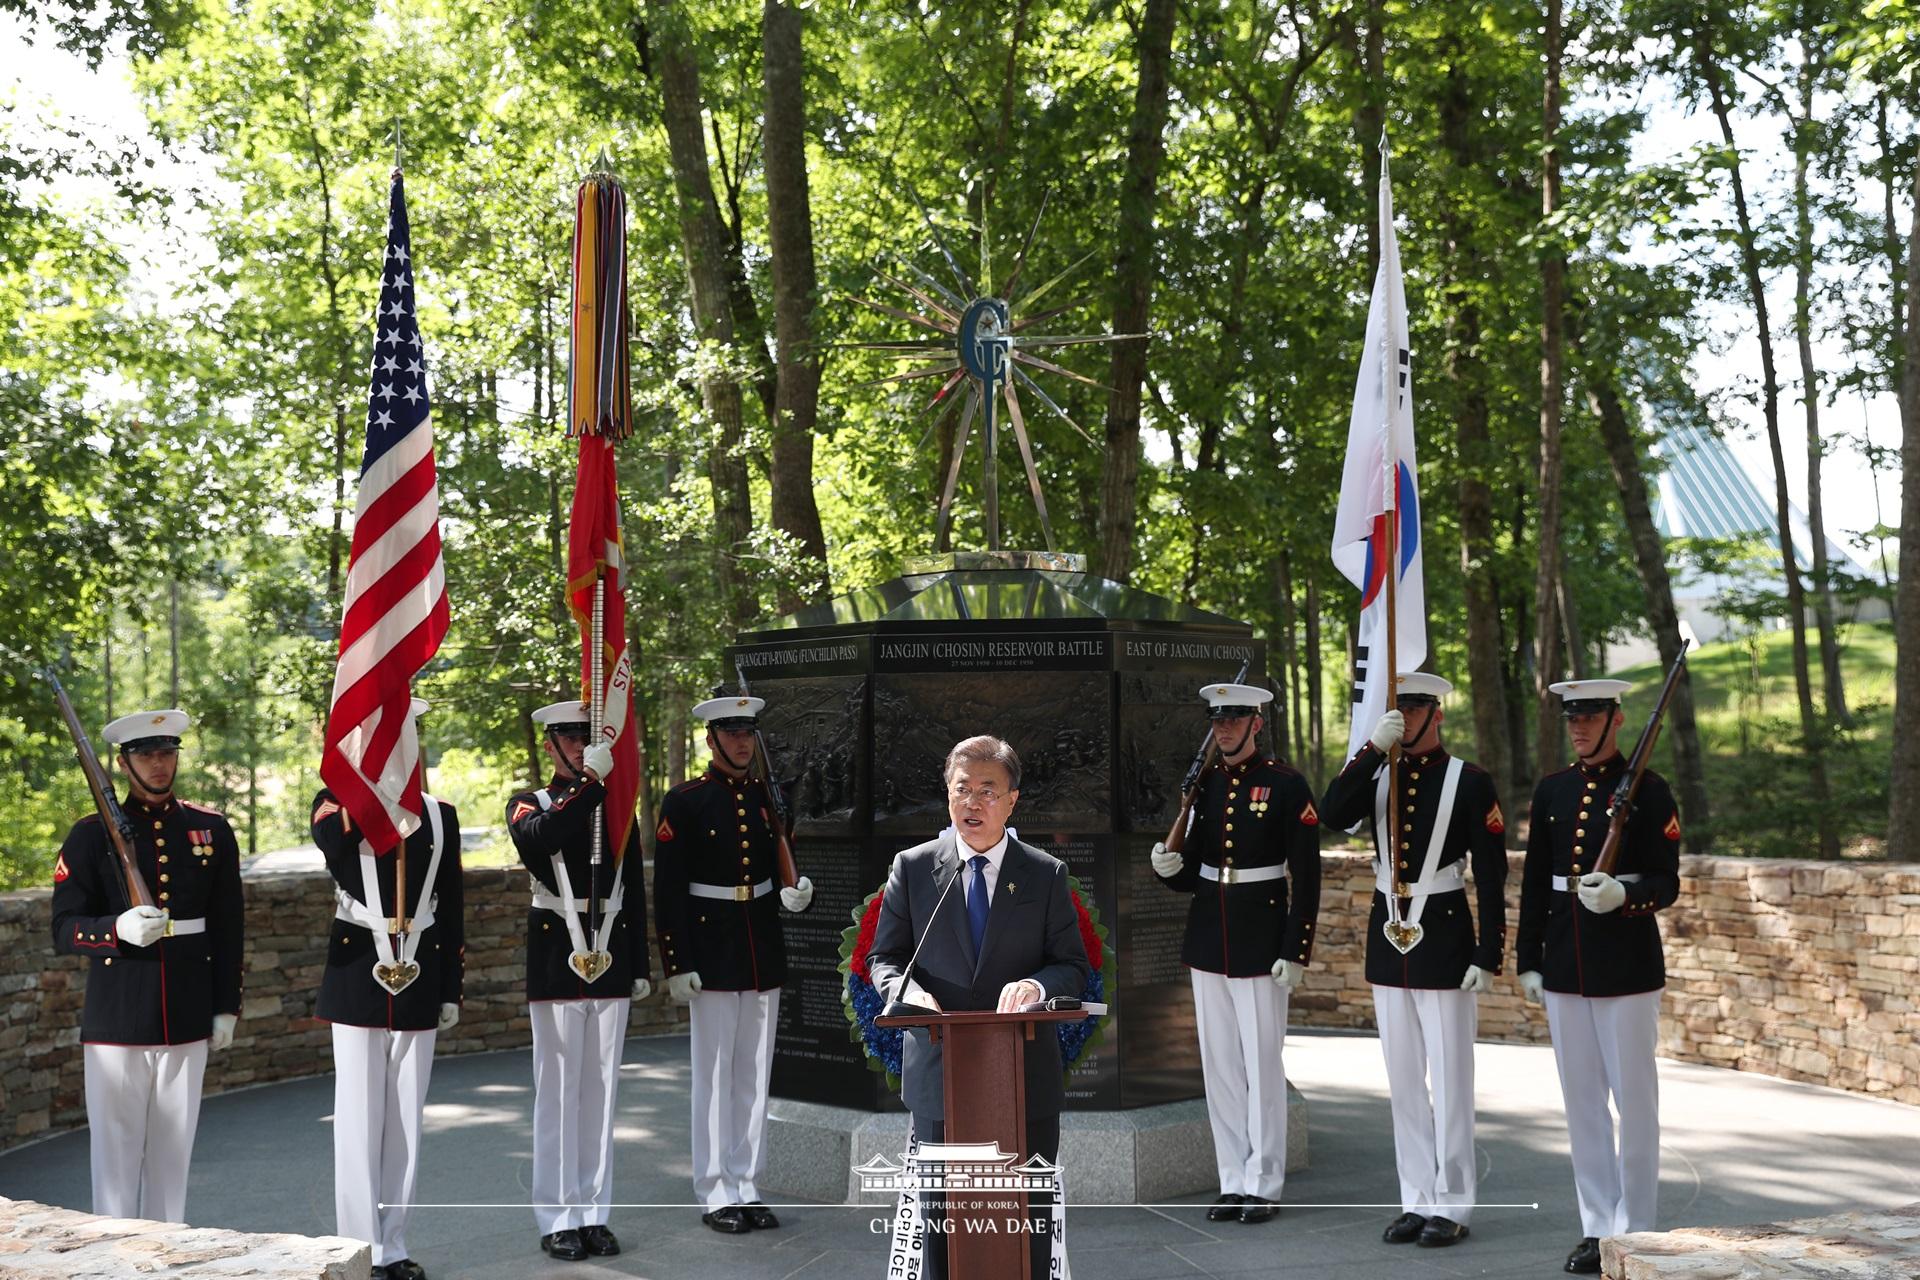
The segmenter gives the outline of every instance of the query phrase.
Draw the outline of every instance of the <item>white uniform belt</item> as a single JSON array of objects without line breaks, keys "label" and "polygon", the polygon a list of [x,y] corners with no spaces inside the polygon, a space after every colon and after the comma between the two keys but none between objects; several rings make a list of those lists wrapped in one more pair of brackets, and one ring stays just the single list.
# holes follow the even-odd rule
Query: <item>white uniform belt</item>
[{"label": "white uniform belt", "polygon": [[771,892],[774,886],[772,879],[765,879],[756,884],[731,886],[707,884],[697,882],[689,883],[688,891],[691,896],[716,900],[744,902],[760,898]]},{"label": "white uniform belt", "polygon": [[[1429,879],[1416,882],[1402,882],[1401,888],[1403,896],[1422,896],[1462,889],[1465,883],[1465,865],[1463,861],[1457,861],[1437,868]],[[1385,864],[1376,864],[1376,888],[1383,893],[1392,893],[1391,874]]]},{"label": "white uniform belt", "polygon": [[[550,911],[564,916],[565,906],[563,899],[557,895],[536,892],[532,896],[532,905],[534,909]],[[623,905],[624,893],[621,891],[608,898],[600,898],[598,905],[603,913],[611,914],[620,910]],[[588,914],[591,905],[584,901],[575,901],[575,911],[580,914]]]},{"label": "white uniform belt", "polygon": [[1198,869],[1200,878],[1225,884],[1241,884],[1263,882],[1289,878],[1289,868],[1283,864],[1248,868],[1218,867],[1202,863]]},{"label": "white uniform belt", "polygon": [[[1552,880],[1552,887],[1555,892],[1565,892],[1576,883],[1563,875],[1553,875]],[[1642,877],[1639,873],[1629,873],[1616,876],[1613,878],[1623,883],[1632,883],[1640,881]]]},{"label": "white uniform belt", "polygon": [[[344,891],[336,888],[336,919],[361,926],[376,932],[394,933],[392,919],[376,911]],[[410,931],[416,933],[422,932],[434,924],[434,908],[437,904],[437,896],[409,919]]]},{"label": "white uniform belt", "polygon": [[207,923],[205,918],[174,919],[169,918],[163,930],[163,936],[183,936],[199,934],[206,932]]}]

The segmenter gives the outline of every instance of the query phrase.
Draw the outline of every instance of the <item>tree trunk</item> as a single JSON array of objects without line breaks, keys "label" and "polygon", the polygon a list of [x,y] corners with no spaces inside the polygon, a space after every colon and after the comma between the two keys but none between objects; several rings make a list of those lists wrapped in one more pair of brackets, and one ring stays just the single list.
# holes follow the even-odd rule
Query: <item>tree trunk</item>
[{"label": "tree trunk", "polygon": [[[698,63],[688,19],[677,0],[648,0],[653,48],[672,163],[683,252],[687,266],[696,336],[700,342],[717,346],[724,357],[733,355],[734,333],[724,240],[715,203],[706,147]],[[753,593],[738,561],[751,536],[752,516],[746,463],[743,457],[743,407],[741,386],[717,369],[702,379],[702,399],[714,433],[707,456],[718,556],[719,581],[728,623],[735,633],[745,628],[755,612]]]},{"label": "tree trunk", "polygon": [[176,577],[169,580],[169,637],[170,669],[168,706],[177,707],[181,706],[180,695],[180,584]]},{"label": "tree trunk", "polygon": [[1808,513],[1814,612],[1817,622],[1826,714],[1830,724],[1850,726],[1838,651],[1835,615],[1824,526],[1821,465],[1824,450],[1819,424],[1819,374],[1813,358],[1811,302],[1814,244],[1807,173],[1816,127],[1813,98],[1820,54],[1803,35],[1800,77],[1800,118],[1793,120],[1795,237],[1795,329],[1803,377],[1802,396],[1806,429]]},{"label": "tree trunk", "polygon": [[[1460,470],[1459,507],[1462,570],[1467,617],[1468,668],[1479,764],[1505,786],[1512,780],[1500,620],[1492,567],[1494,545],[1490,487],[1484,478],[1491,450],[1485,371],[1477,353],[1481,342],[1480,319],[1470,283],[1480,268],[1472,242],[1473,222],[1454,206],[1441,214],[1448,240],[1444,267],[1448,341],[1444,372],[1458,389],[1456,440]],[[1480,162],[1468,128],[1478,108],[1470,98],[1460,49],[1447,51],[1447,86],[1440,105],[1442,141],[1456,170],[1470,172]]]},{"label": "tree trunk", "polygon": [[[1564,543],[1557,554],[1559,559],[1556,605],[1556,616],[1564,637],[1567,679],[1585,679],[1587,666],[1579,622],[1578,608],[1569,584]],[[1550,761],[1559,758],[1557,752],[1542,759],[1541,768],[1545,771]]]},{"label": "tree trunk", "polygon": [[1289,560],[1285,550],[1280,550],[1270,561],[1270,580],[1274,594],[1275,625],[1272,638],[1279,643],[1270,646],[1269,656],[1270,682],[1274,684],[1276,696],[1271,708],[1273,750],[1282,759],[1291,758],[1298,738],[1297,725],[1289,710],[1293,702],[1292,677],[1293,664],[1292,645],[1293,610],[1291,596],[1292,586]]},{"label": "tree trunk", "polygon": [[1774,474],[1777,533],[1785,580],[1801,731],[1809,771],[1810,797],[1817,827],[1816,856],[1830,860],[1840,856],[1824,756],[1824,732],[1814,708],[1806,633],[1806,604],[1791,535],[1790,507],[1778,413],[1779,390],[1757,240],[1744,189],[1742,166],[1730,119],[1730,107],[1713,46],[1711,24],[1703,21],[1695,31],[1697,59],[1729,157],[1728,171],[1734,202],[1742,269],[1754,314],[1762,364],[1763,410]]},{"label": "tree trunk", "polygon": [[766,194],[774,304],[777,374],[777,412],[771,426],[771,519],[775,528],[792,536],[818,565],[816,576],[799,590],[783,591],[780,602],[783,612],[828,595],[827,553],[813,482],[813,452],[821,368],[813,343],[813,317],[818,292],[812,236],[804,88],[803,11],[779,0],[765,0],[763,15],[765,104],[764,133]]},{"label": "tree trunk", "polygon": [[1311,778],[1316,788],[1324,783],[1326,774],[1320,617],[1321,612],[1317,563],[1310,559],[1306,582],[1305,637],[1310,746],[1312,763]]},{"label": "tree trunk", "polygon": [[[1635,563],[1646,599],[1649,619],[1663,666],[1670,667],[1680,653],[1679,619],[1674,602],[1665,546],[1651,512],[1648,486],[1641,464],[1641,448],[1604,356],[1593,356],[1584,349],[1577,323],[1568,330],[1575,351],[1580,355],[1582,379],[1620,495]],[[1703,854],[1711,851],[1710,810],[1689,672],[1682,669],[1667,716],[1678,774],[1677,782],[1686,846],[1689,853]]]},{"label": "tree trunk", "polygon": [[[1164,131],[1169,109],[1171,46],[1177,15],[1176,0],[1147,0],[1137,37],[1138,78],[1125,173],[1122,182],[1113,287],[1113,333],[1145,333],[1149,324],[1155,260],[1155,218],[1158,176],[1164,156]],[[1141,392],[1149,347],[1145,339],[1111,344],[1100,515],[1098,572],[1106,578],[1125,583],[1130,574],[1135,532],[1140,453]]]},{"label": "tree trunk", "polygon": [[1562,751],[1563,731],[1558,700],[1547,689],[1557,676],[1559,643],[1558,589],[1561,543],[1561,435],[1563,391],[1563,348],[1562,331],[1565,261],[1547,226],[1557,209],[1560,179],[1557,139],[1561,116],[1562,0],[1548,0],[1545,30],[1545,67],[1542,120],[1542,232],[1544,239],[1541,273],[1543,291],[1540,430],[1537,488],[1536,570],[1534,600],[1536,643],[1534,654],[1535,756],[1537,775],[1549,772]]},{"label": "tree trunk", "polygon": [[[1902,482],[1900,560],[1894,724],[1903,724],[1902,713],[1920,705],[1920,158],[1916,158],[1912,181],[1913,209],[1906,256],[1904,332],[1901,351]],[[1893,734],[1887,855],[1891,860],[1920,861],[1920,734],[1901,732]]]}]

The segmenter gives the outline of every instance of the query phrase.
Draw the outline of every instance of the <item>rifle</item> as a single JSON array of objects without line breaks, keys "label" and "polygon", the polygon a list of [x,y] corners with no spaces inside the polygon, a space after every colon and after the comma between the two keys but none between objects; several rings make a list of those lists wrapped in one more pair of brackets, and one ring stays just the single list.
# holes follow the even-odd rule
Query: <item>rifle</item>
[{"label": "rifle", "polygon": [[1646,725],[1610,800],[1608,830],[1593,866],[1595,872],[1612,874],[1623,839],[1626,825],[1632,813],[1636,794],[1661,730],[1664,715],[1685,662],[1689,641],[1682,639],[1679,653],[1668,674]]},{"label": "rifle", "polygon": [[49,666],[39,673],[53,688],[59,709],[73,742],[96,807],[106,829],[110,845],[120,865],[125,882],[129,907],[156,906],[156,901],[137,865],[132,848],[134,830],[115,796],[109,780],[60,680]]},{"label": "rifle", "polygon": [[[1210,725],[1182,781],[1182,800],[1174,822],[1163,843],[1167,851],[1182,854],[1190,812],[1197,798],[1197,789],[1202,776],[1218,757],[1218,744]],[[1237,684],[1243,683],[1249,670],[1250,659],[1243,662],[1232,683]]]},{"label": "rifle", "polygon": [[[779,874],[783,888],[796,887],[799,878],[790,840],[791,820],[785,797],[776,777],[763,736],[756,723],[754,731],[755,749],[753,762],[768,793],[773,809],[772,815]],[[741,697],[751,696],[743,664],[736,658],[736,674]]]}]

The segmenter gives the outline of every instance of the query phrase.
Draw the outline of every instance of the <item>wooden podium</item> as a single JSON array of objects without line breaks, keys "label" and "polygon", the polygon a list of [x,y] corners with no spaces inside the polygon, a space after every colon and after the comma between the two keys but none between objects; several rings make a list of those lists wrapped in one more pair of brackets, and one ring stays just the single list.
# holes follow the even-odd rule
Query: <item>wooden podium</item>
[{"label": "wooden podium", "polygon": [[[943,1097],[946,1143],[995,1144],[1001,1152],[1017,1155],[1011,1168],[1018,1168],[1025,1138],[1026,1114],[1024,1050],[1037,1031],[1050,1035],[1054,1024],[1086,1018],[1084,1010],[1027,1012],[966,1011],[877,1017],[875,1025],[900,1028],[925,1027],[934,1041],[943,1045]],[[1030,1280],[1029,1234],[1004,1229],[1008,1219],[1026,1219],[1027,1192],[990,1189],[971,1191],[949,1188],[945,1192],[952,1229],[946,1233],[949,1280],[983,1277]],[[995,1230],[968,1230],[966,1222],[994,1220]],[[930,1231],[929,1248],[936,1238]]]}]

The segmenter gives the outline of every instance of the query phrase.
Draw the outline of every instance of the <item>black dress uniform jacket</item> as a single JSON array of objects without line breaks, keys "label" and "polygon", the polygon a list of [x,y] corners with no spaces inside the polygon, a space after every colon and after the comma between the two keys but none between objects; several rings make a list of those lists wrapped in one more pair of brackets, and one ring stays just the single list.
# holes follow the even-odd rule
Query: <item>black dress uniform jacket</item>
[{"label": "black dress uniform jacket", "polygon": [[158,904],[176,920],[205,919],[205,932],[164,937],[143,948],[119,940],[115,920],[129,905],[125,883],[102,820],[91,814],[74,825],[60,851],[52,900],[52,929],[56,952],[93,957],[87,980],[81,1035],[84,1043],[131,1045],[183,1044],[209,1038],[214,1013],[240,1013],[244,918],[236,837],[225,818],[214,810],[172,799],[155,807],[128,798],[123,808],[134,829],[134,857]]},{"label": "black dress uniform jacket", "polygon": [[[1471,963],[1490,975],[1499,973],[1506,935],[1504,891],[1507,863],[1503,839],[1505,823],[1490,774],[1464,760],[1436,869],[1467,860],[1477,898],[1479,936],[1464,887],[1428,895],[1419,922],[1424,934],[1411,951],[1403,955],[1386,938],[1382,928],[1387,920],[1387,895],[1375,889],[1366,941],[1365,973],[1368,983],[1405,988],[1457,989]],[[1442,748],[1420,756],[1400,756],[1401,848],[1398,857],[1403,880],[1414,881],[1421,873],[1437,819],[1449,754]],[[1368,743],[1330,784],[1321,806],[1322,819],[1336,829],[1348,829],[1363,821],[1372,833],[1379,853],[1375,820],[1376,790],[1387,756]]]},{"label": "black dress uniform jacket", "polygon": [[[704,775],[673,788],[664,800],[656,833],[654,894],[657,932],[665,974],[699,973],[703,990],[762,991],[778,988],[785,981],[786,955],[779,913],[779,869],[771,802],[760,780],[735,779],[714,765]],[[692,895],[688,885],[696,883],[737,891],[771,880],[775,889],[759,897],[737,900]]]},{"label": "black dress uniform jacket", "polygon": [[[463,886],[458,818],[453,806],[437,800],[443,832],[442,854],[432,887],[426,879],[432,854],[432,823],[426,819],[406,841],[408,916],[417,916],[423,901],[432,905],[434,922],[422,935],[414,958],[421,972],[396,996],[375,981],[372,970],[378,959],[371,928],[336,918],[331,920],[327,960],[314,1015],[323,1021],[400,1031],[435,1029],[441,1004],[461,1002],[464,966]],[[324,789],[315,797],[310,831],[337,886],[359,902],[366,903],[359,834],[347,831],[344,812],[330,790]],[[389,917],[394,907],[396,858],[391,853],[374,859],[380,900],[373,909]]]},{"label": "black dress uniform jacket", "polygon": [[[625,902],[610,934],[607,949],[612,959],[608,969],[589,985],[567,963],[572,947],[569,929],[558,913],[530,906],[528,916],[527,988],[529,1001],[624,998],[630,995],[633,980],[650,975],[646,931],[646,897],[638,823],[631,828],[621,875]],[[558,895],[551,857],[563,852],[583,931],[591,929],[587,898],[591,862],[593,814],[602,808],[606,792],[602,784],[585,779],[566,780],[556,776],[547,789],[552,807],[543,810],[535,791],[517,792],[506,805],[509,830],[522,862],[527,866],[535,891]],[[614,885],[611,820],[594,894],[604,900]]]},{"label": "black dress uniform jacket", "polygon": [[[897,855],[891,867],[870,957],[875,988],[890,994],[903,987],[906,967],[919,947],[912,976],[946,1011],[993,1010],[1006,983],[1035,979],[1049,996],[1079,996],[1092,975],[1063,861],[1009,836],[979,952],[975,953],[964,899],[965,883],[954,884],[964,859],[974,853],[951,831]],[[911,1028],[903,1045],[902,1099],[920,1126],[944,1117],[943,1049],[925,1028]],[[1024,1108],[1029,1121],[1059,1115],[1064,1100],[1064,1076],[1055,1029],[1044,1025],[1024,1044]]]},{"label": "black dress uniform jacket", "polygon": [[[1237,765],[1216,765],[1200,781],[1179,872],[1162,880],[1173,890],[1193,894],[1183,942],[1182,962],[1193,968],[1234,977],[1269,976],[1275,962],[1283,958],[1305,966],[1310,960],[1320,896],[1319,818],[1309,784],[1301,774],[1270,756],[1255,756]],[[1238,870],[1277,866],[1288,867],[1288,878],[1225,885],[1200,876],[1201,865]]]},{"label": "black dress uniform jacket", "polygon": [[[1516,954],[1517,971],[1540,971],[1546,990],[1592,997],[1621,996],[1664,987],[1664,957],[1655,912],[1677,901],[1679,890],[1678,859],[1681,835],[1676,805],[1666,780],[1650,770],[1643,774],[1613,874],[1639,874],[1640,881],[1625,884],[1626,904],[1614,913],[1593,913],[1580,904],[1571,884],[1593,868],[1608,827],[1607,806],[1626,765],[1618,754],[1600,765],[1579,764],[1540,780],[1534,793],[1523,876]],[[1555,875],[1568,877],[1569,889],[1555,892],[1551,880]]]}]

